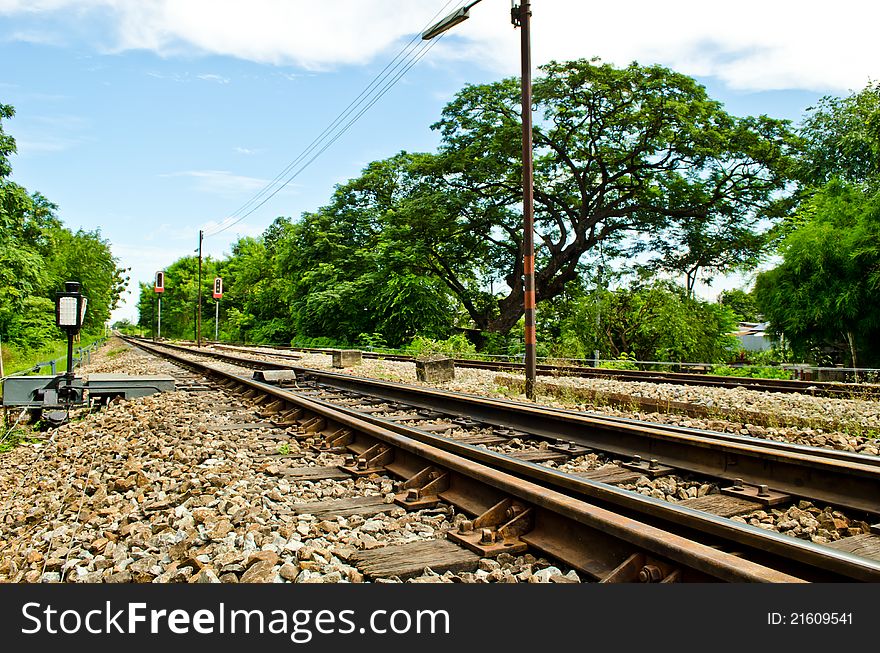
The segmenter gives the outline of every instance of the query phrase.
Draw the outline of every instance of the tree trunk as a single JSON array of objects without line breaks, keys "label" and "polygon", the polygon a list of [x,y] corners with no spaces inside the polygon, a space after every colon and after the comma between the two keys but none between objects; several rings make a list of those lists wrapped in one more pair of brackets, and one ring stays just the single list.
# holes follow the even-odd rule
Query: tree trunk
[{"label": "tree trunk", "polygon": [[524,313],[524,299],[522,289],[518,288],[511,291],[509,295],[498,302],[500,313],[495,319],[489,321],[487,325],[487,330],[492,332],[504,334],[513,329],[520,318]]},{"label": "tree trunk", "polygon": [[[850,347],[851,359],[853,368],[858,368],[857,359],[857,355],[855,346],[854,341],[854,336],[852,331],[847,331],[847,339]],[[854,380],[858,381],[858,376],[857,372],[854,372]]]}]

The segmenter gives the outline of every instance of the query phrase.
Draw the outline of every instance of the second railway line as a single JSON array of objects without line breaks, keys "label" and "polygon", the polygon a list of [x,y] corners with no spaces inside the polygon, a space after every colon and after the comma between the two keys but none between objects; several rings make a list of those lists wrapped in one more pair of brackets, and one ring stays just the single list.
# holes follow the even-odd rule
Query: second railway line
[{"label": "second railway line", "polygon": [[[802,508],[797,508],[797,501],[791,510],[796,512],[793,514],[796,514],[799,509],[806,516],[803,521],[807,521],[807,517],[810,517],[811,513],[807,512],[807,510],[810,510],[819,512],[819,519],[825,519],[826,517],[831,520],[838,519],[837,524],[846,524],[846,534],[854,537],[859,534],[862,536],[855,539],[854,542],[864,540],[872,544],[868,545],[869,550],[872,545],[874,535],[870,532],[868,523],[864,521],[858,521],[858,519],[851,519],[839,512],[833,510],[829,508],[825,508],[827,512],[821,511],[809,504],[806,505],[802,503],[798,505],[804,506],[805,510],[800,509]],[[586,491],[587,495],[592,497],[593,500],[597,500],[604,493],[606,493],[605,499],[609,499],[607,493],[609,492],[607,484],[599,482],[600,483],[592,483],[588,478],[581,484],[582,486],[577,490],[583,493],[585,488],[591,488]],[[388,411],[388,407],[386,405],[383,409],[382,403],[383,401],[387,403],[389,401],[393,402],[399,400],[399,398],[395,399],[389,399],[388,397],[382,398],[378,398],[374,396],[372,399],[375,405],[372,407],[376,409],[372,411],[369,410],[365,411],[368,415],[371,412],[377,413],[386,412]],[[867,457],[861,456],[856,456],[855,464],[865,464],[861,471],[868,474],[869,476],[876,472],[876,468],[872,468],[872,462],[876,461],[866,460]],[[731,528],[731,523],[735,522],[736,519],[732,520],[720,518],[718,520],[720,530],[726,530]],[[758,510],[757,511],[753,510],[750,512],[757,514],[760,517],[764,512],[764,516],[771,511],[775,513],[776,512],[775,508],[770,508],[769,501],[766,506],[766,511]],[[540,456],[548,454],[545,449],[542,454],[540,453],[537,455],[532,454],[533,460],[540,460]],[[647,512],[659,510],[661,513],[669,509],[665,506],[660,508],[653,508]],[[326,394],[326,387],[323,391],[319,388],[312,388],[312,395],[315,391],[320,395],[321,391]],[[838,460],[837,463],[842,463],[846,465],[850,465],[853,464],[853,460],[848,461]],[[774,454],[780,460],[786,456],[780,454],[780,452],[783,450],[781,449]],[[703,502],[708,504],[711,503],[711,499],[707,499],[704,494],[704,497],[700,497],[703,501]],[[859,508],[863,508],[867,507],[870,512],[871,505],[862,503]],[[847,544],[838,544],[839,550],[845,550]],[[533,461],[533,463],[527,463],[527,467],[529,465],[534,468],[535,467],[541,467],[540,465],[536,465]],[[763,529],[768,528],[767,524],[762,522],[758,522]],[[487,442],[483,442],[483,447],[485,450],[488,446],[492,446]],[[866,514],[863,518],[871,520],[872,516]],[[527,455],[521,457],[529,458],[528,451],[524,451],[522,452]],[[259,366],[259,363],[251,363],[250,366]],[[442,421],[442,416],[436,415],[434,416],[435,420],[439,417]],[[650,464],[647,460],[644,463],[646,466]],[[768,453],[766,451],[761,453],[761,455],[765,455]],[[542,469],[546,470],[550,469],[547,467],[542,467]],[[621,493],[622,496],[627,496],[627,493]],[[438,431],[443,429],[436,428],[433,430]],[[747,527],[743,532],[748,532],[749,530]],[[398,409],[404,409],[399,404]],[[808,540],[809,538],[809,533],[806,533]],[[804,554],[808,557],[810,556],[809,552],[808,554]],[[355,399],[351,399],[351,401],[358,401]],[[491,455],[491,452],[490,452],[485,455]],[[610,470],[606,469],[605,471],[606,473]],[[839,456],[843,456],[843,454],[838,454]],[[793,539],[791,538],[782,538],[785,539]],[[693,498],[697,499],[699,497],[693,497]],[[757,530],[755,529],[751,529],[752,531]],[[821,453],[820,455],[816,457],[821,457]],[[815,527],[813,531],[815,534]],[[247,364],[246,362],[241,364]],[[272,367],[271,365],[266,367]],[[349,390],[346,392],[350,392],[350,388]],[[628,461],[632,463],[632,460]],[[618,471],[624,471],[619,469]],[[847,538],[841,538],[845,540]],[[756,507],[752,506],[753,509]],[[733,512],[736,513],[735,509]],[[630,458],[630,456],[625,457]],[[774,496],[776,494],[774,491]],[[688,497],[689,500],[691,497]],[[325,386],[328,384],[324,384]],[[428,429],[429,431],[432,429]],[[834,457],[832,454],[832,458]],[[764,546],[766,547],[766,543]]]}]

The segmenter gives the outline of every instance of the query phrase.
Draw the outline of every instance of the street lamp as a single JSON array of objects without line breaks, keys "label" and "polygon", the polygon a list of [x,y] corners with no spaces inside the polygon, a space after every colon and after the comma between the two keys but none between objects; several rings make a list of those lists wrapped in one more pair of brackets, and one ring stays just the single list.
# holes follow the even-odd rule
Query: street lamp
[{"label": "street lamp", "polygon": [[[529,400],[535,400],[536,362],[536,315],[534,261],[533,163],[532,122],[532,96],[530,42],[530,21],[531,13],[529,0],[511,0],[511,19],[514,26],[521,28],[521,69],[522,153],[523,177],[523,218],[524,222],[523,249],[525,348],[525,393]],[[469,17],[469,9],[482,0],[477,0],[447,16],[424,32],[421,37],[426,40],[436,37]]]}]

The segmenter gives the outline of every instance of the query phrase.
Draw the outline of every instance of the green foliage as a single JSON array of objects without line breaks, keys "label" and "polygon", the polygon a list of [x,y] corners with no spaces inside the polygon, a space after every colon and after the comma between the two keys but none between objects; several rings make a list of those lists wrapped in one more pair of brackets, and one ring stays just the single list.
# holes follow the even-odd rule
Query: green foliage
[{"label": "green foliage", "polygon": [[790,371],[782,368],[763,365],[753,365],[736,367],[725,365],[717,365],[712,367],[709,373],[710,375],[756,378],[779,379],[790,380],[792,376]]},{"label": "green foliage", "polygon": [[403,351],[414,356],[423,356],[435,354],[445,354],[451,356],[465,357],[476,354],[476,348],[467,338],[464,334],[456,334],[444,340],[436,340],[422,336],[418,336],[411,341],[403,350]]},{"label": "green foliage", "polygon": [[132,323],[127,319],[117,321],[111,325],[111,328],[127,335],[141,335],[142,328]]},{"label": "green foliage", "polygon": [[847,359],[854,368],[860,362],[870,365],[880,364],[880,312],[876,300],[880,285],[880,191],[872,192],[834,179],[801,205],[795,217],[797,228],[786,237],[780,249],[784,262],[776,268],[758,276],[754,293],[756,301],[777,336],[784,336],[797,356],[816,361],[815,352],[825,350],[835,357]]},{"label": "green foliage", "polygon": [[605,369],[634,370],[639,370],[639,365],[635,362],[636,358],[626,352],[621,352],[617,359],[610,361],[604,361],[599,364],[599,367]]},{"label": "green foliage", "polygon": [[298,337],[321,335],[343,341],[353,341],[362,333],[380,334],[390,346],[400,346],[418,333],[436,337],[446,337],[457,309],[449,289],[436,273],[444,264],[467,270],[471,263],[448,208],[449,200],[422,178],[419,172],[428,155],[401,154],[369,165],[360,177],[338,187],[329,205],[315,213],[305,214],[278,243],[277,252],[280,275],[291,280],[289,297],[294,327]]},{"label": "green foliage", "polygon": [[89,299],[83,327],[87,329],[101,328],[108,320],[129,280],[112,255],[109,242],[101,238],[99,229],[93,232],[78,231],[74,233],[67,229],[58,228],[50,230],[47,236],[51,243],[52,256],[44,260],[51,287],[61,290],[65,281],[79,281],[82,285],[82,292]]},{"label": "green foliage", "polygon": [[55,325],[55,305],[53,301],[43,297],[25,297],[18,312],[8,318],[5,325],[6,329],[5,341],[16,345],[24,351],[31,351],[41,348],[51,341],[60,339],[65,336]]},{"label": "green foliage", "polygon": [[387,349],[388,347],[384,337],[381,333],[360,333],[356,340],[356,344],[361,347],[372,350],[375,349]]},{"label": "green foliage", "polygon": [[345,341],[341,341],[331,338],[321,336],[309,338],[297,338],[290,343],[293,347],[316,348],[340,348],[347,349],[352,348],[351,343]]},{"label": "green foliage", "polygon": [[[54,326],[54,294],[63,288],[64,281],[79,281],[88,300],[84,331],[99,331],[118,302],[128,280],[112,255],[108,242],[100,238],[99,232],[70,232],[56,216],[57,207],[38,192],[32,193],[7,179],[12,170],[9,158],[15,151],[15,140],[5,134],[0,122],[0,338],[26,352],[42,347],[62,335]],[[0,104],[0,119],[15,115],[11,107]]]},{"label": "green foliage", "polygon": [[758,306],[770,322],[772,330],[790,346],[795,356],[820,365],[848,362],[851,366],[880,364],[880,316],[876,300],[880,282],[880,83],[873,82],[861,91],[842,98],[826,97],[810,110],[800,129],[803,146],[798,163],[798,174],[804,185],[796,212],[778,229],[782,264],[758,277],[754,293]]},{"label": "green foliage", "polygon": [[593,351],[598,350],[602,358],[687,362],[719,362],[728,360],[736,350],[736,339],[731,335],[735,322],[733,314],[723,307],[689,297],[683,289],[667,282],[655,282],[651,285],[590,293],[576,299],[570,316],[562,322],[562,341],[576,343],[581,357],[592,357]]},{"label": "green foliage", "polygon": [[0,454],[9,452],[22,444],[34,444],[42,441],[34,437],[28,428],[16,428],[0,439]]},{"label": "green foliage", "polygon": [[[57,359],[57,372],[63,372],[66,368],[67,340],[58,334],[58,338],[35,341],[29,346],[24,346],[20,344],[10,344],[4,340],[2,344],[2,351],[5,374],[25,371],[36,373],[46,373],[49,368],[45,366],[35,370],[36,365]],[[74,343],[74,353],[76,357],[77,347],[85,347],[101,337],[99,334],[82,332],[79,341]]]},{"label": "green foliage", "polygon": [[761,316],[752,294],[740,289],[730,289],[722,292],[719,297],[718,303],[726,307],[732,311],[738,321],[754,322],[758,322]]},{"label": "green foliage", "polygon": [[809,114],[803,122],[800,132],[805,144],[799,164],[801,178],[810,186],[822,186],[836,177],[850,183],[872,182],[876,185],[880,178],[880,82],[875,81],[861,91],[844,98],[826,96],[822,98],[816,106],[809,109]]}]

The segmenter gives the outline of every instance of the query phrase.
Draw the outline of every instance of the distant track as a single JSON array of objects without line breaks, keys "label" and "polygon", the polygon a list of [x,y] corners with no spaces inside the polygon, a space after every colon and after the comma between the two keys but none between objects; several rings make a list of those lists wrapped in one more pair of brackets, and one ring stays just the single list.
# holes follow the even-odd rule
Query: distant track
[{"label": "distant track", "polygon": [[[538,375],[555,377],[572,376],[595,378],[605,378],[623,381],[729,388],[743,388],[760,392],[794,393],[842,398],[880,398],[880,384],[828,382],[719,376],[691,373],[607,369],[582,366],[565,366],[538,364],[537,371]],[[525,366],[520,363],[496,361],[485,361],[458,358],[454,360],[456,367],[482,369],[509,372],[522,372]],[[275,349],[284,352],[288,351],[330,354],[334,349],[251,345],[227,345],[215,343],[213,347],[244,351],[251,349]],[[411,362],[416,360],[411,356],[362,352],[364,358]],[[287,357],[282,352],[279,357]]]}]

